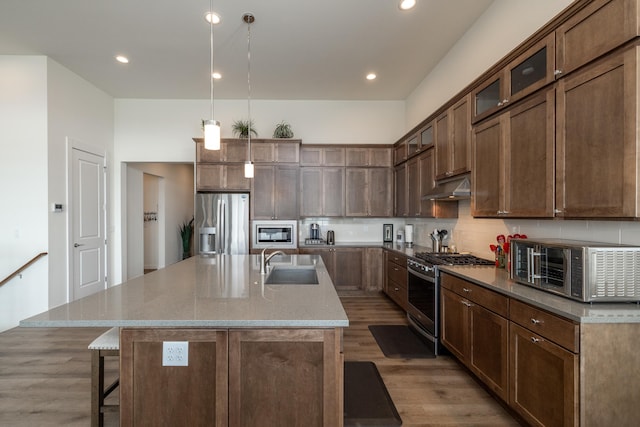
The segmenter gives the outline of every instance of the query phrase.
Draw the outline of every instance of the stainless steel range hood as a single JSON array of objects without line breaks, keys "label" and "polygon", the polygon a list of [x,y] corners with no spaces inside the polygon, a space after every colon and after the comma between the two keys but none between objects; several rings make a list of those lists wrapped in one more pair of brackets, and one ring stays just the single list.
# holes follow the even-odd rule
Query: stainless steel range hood
[{"label": "stainless steel range hood", "polygon": [[435,188],[423,196],[421,200],[454,200],[469,199],[471,195],[471,187],[468,175],[464,175],[466,176],[453,178],[445,181],[437,182]]}]

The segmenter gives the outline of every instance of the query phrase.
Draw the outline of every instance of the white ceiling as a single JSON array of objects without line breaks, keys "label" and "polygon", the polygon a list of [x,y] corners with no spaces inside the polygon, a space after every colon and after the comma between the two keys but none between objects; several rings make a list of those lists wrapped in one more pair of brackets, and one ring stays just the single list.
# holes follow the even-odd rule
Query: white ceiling
[{"label": "white ceiling", "polygon": [[[215,28],[215,67],[224,77],[215,84],[215,99],[241,99],[247,97],[247,26],[240,17],[246,12],[254,13],[256,20],[251,26],[251,97],[257,99],[404,100],[490,4],[493,0],[420,0],[412,11],[401,11],[396,0],[214,0],[214,9],[223,19]],[[209,0],[1,0],[0,5],[0,54],[35,54],[48,56],[116,98],[194,99],[209,98],[209,27],[203,16],[209,8]],[[115,54],[125,54],[131,59],[128,65],[115,63]],[[379,77],[373,82],[364,79],[367,72],[375,72]]]}]

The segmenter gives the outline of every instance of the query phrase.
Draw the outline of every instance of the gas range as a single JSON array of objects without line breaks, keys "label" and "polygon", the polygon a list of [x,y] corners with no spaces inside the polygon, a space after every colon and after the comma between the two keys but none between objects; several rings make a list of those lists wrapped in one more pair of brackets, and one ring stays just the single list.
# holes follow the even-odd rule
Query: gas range
[{"label": "gas range", "polygon": [[435,276],[435,266],[442,265],[483,265],[487,266],[494,265],[494,261],[483,259],[470,254],[450,253],[419,252],[413,255],[419,260],[409,259],[407,265],[412,270],[421,272],[431,277]]}]

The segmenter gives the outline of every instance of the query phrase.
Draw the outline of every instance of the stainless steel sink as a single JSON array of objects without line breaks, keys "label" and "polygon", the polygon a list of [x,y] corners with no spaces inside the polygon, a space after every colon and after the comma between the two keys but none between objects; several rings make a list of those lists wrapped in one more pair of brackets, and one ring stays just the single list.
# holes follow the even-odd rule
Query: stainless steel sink
[{"label": "stainless steel sink", "polygon": [[316,271],[314,266],[299,266],[295,267],[287,266],[275,266],[269,274],[265,282],[263,283],[270,285],[318,285],[319,283]]}]

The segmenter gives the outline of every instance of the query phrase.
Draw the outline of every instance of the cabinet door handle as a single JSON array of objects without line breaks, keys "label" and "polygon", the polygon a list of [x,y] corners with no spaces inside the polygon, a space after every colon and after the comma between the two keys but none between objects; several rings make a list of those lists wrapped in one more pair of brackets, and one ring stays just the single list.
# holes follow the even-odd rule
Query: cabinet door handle
[{"label": "cabinet door handle", "polygon": [[474,305],[466,301],[462,300],[460,302],[464,305],[469,308],[473,306]]},{"label": "cabinet door handle", "polygon": [[554,71],[554,76],[557,76],[563,73],[562,70],[557,69],[555,70]]},{"label": "cabinet door handle", "polygon": [[400,290],[398,289],[400,288],[396,287],[394,289],[396,292]]},{"label": "cabinet door handle", "polygon": [[535,337],[531,337],[531,342],[533,343],[537,343],[541,340]]},{"label": "cabinet door handle", "polygon": [[471,289],[465,288],[463,288],[463,291],[467,293],[470,293],[471,291]]},{"label": "cabinet door handle", "polygon": [[554,213],[559,214],[559,213],[563,213],[563,210],[561,209],[554,209]]},{"label": "cabinet door handle", "polygon": [[541,324],[543,322],[539,320],[534,318],[531,318],[531,323],[537,325],[537,324]]}]

